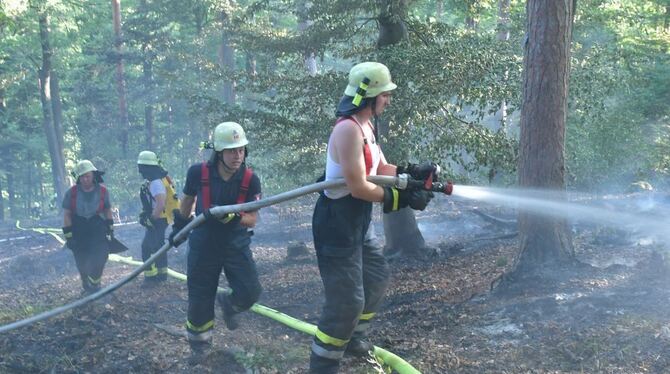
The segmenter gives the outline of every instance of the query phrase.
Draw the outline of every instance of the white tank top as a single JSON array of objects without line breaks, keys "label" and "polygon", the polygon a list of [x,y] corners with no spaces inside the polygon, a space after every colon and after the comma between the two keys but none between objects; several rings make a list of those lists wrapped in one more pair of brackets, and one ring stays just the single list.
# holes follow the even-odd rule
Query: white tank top
[{"label": "white tank top", "polygon": [[[381,152],[380,148],[376,142],[371,126],[363,126],[353,117],[349,117],[354,121],[363,132],[365,138],[368,142],[368,146],[372,157],[372,166],[369,175],[377,175],[377,171],[381,158]],[[325,179],[326,181],[343,178],[342,167],[331,157],[330,152],[332,137],[331,133],[327,150],[327,157]],[[334,199],[339,199],[351,193],[348,187],[344,186],[324,190],[325,195],[329,198]]]}]

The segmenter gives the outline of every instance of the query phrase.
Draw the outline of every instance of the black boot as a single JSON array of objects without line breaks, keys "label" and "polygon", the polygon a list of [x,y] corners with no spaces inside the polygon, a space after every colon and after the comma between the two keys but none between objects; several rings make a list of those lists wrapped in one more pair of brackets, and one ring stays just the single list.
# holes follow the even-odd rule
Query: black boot
[{"label": "black boot", "polygon": [[366,341],[361,338],[352,337],[347,345],[345,350],[345,354],[355,356],[368,356],[369,352],[374,351],[374,346],[370,342]]},{"label": "black boot", "polygon": [[191,353],[188,359],[188,365],[194,366],[203,363],[206,359],[210,352],[211,348],[211,341],[199,341],[189,340],[189,344]]},{"label": "black boot", "polygon": [[236,318],[237,313],[234,309],[230,299],[229,295],[222,293],[217,295],[217,299],[221,308],[223,314],[223,318],[226,326],[229,330],[234,330],[239,327],[239,323]]},{"label": "black boot", "polygon": [[329,359],[319,356],[312,352],[310,358],[310,365],[309,374],[337,374],[339,369],[339,361],[337,360]]}]

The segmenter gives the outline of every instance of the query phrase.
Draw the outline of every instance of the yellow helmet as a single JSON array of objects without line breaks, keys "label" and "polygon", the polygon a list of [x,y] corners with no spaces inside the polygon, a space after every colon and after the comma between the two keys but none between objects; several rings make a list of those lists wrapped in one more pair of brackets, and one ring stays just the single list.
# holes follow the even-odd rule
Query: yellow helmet
[{"label": "yellow helmet", "polygon": [[82,160],[77,163],[74,170],[75,176],[77,178],[88,172],[95,171],[99,170],[93,165],[92,161],[86,160]]},{"label": "yellow helmet", "polygon": [[349,96],[357,96],[357,92],[363,98],[375,97],[384,92],[391,91],[398,87],[392,81],[389,69],[383,64],[376,62],[363,62],[352,67],[349,73],[349,82],[345,90],[344,95]]},{"label": "yellow helmet", "polygon": [[224,149],[232,149],[247,145],[248,143],[244,130],[238,123],[232,122],[224,122],[216,126],[214,133],[214,150],[218,152]]},{"label": "yellow helmet", "polygon": [[159,161],[155,153],[151,151],[143,151],[139,153],[137,163],[139,165],[159,165]]}]

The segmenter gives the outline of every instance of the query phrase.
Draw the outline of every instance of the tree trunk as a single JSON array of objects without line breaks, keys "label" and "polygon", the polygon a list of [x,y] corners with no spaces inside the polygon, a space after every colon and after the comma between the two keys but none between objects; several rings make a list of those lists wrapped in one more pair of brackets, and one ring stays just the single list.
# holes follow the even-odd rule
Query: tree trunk
[{"label": "tree trunk", "polygon": [[40,13],[39,18],[40,38],[42,50],[42,66],[38,73],[38,82],[43,118],[43,126],[47,140],[51,162],[54,189],[59,199],[63,198],[65,190],[65,171],[62,143],[58,141],[58,137],[53,122],[51,87],[51,62],[52,52],[49,39],[49,21],[46,13]]},{"label": "tree trunk", "polygon": [[153,57],[145,46],[143,65],[143,76],[145,95],[145,106],[144,110],[145,114],[145,131],[146,137],[145,142],[147,149],[153,149],[154,141],[153,99],[154,95],[153,88]]},{"label": "tree trunk", "polygon": [[[3,189],[2,184],[2,175],[0,175],[0,222],[3,222],[5,219],[5,213],[4,194],[2,193]],[[6,112],[5,89],[2,87],[0,87],[0,118],[2,118]]]},{"label": "tree trunk", "polygon": [[9,215],[13,220],[19,217],[18,211],[18,207],[16,206],[15,189],[14,177],[13,170],[9,170],[6,175],[7,179],[7,187],[9,207]]},{"label": "tree trunk", "polygon": [[53,117],[53,122],[56,135],[56,139],[58,143],[58,147],[61,151],[61,159],[65,160],[64,153],[64,132],[62,120],[62,103],[60,97],[59,81],[57,73],[52,68],[51,73],[50,85],[51,95],[51,102]]},{"label": "tree trunk", "polygon": [[[425,241],[417,225],[414,211],[409,208],[404,208],[397,212],[389,214],[383,214],[383,222],[385,238],[385,253],[390,254],[414,255],[425,248]],[[379,0],[381,12],[378,17],[379,33],[377,44],[378,48],[398,43],[408,38],[407,28],[402,20],[407,14],[407,6],[406,1]],[[389,122],[381,119],[377,124],[380,136],[377,140],[382,146],[389,131]]]},{"label": "tree trunk", "polygon": [[[527,4],[527,40],[525,44],[523,81],[523,96],[520,125],[519,186],[523,188],[544,189],[556,191],[557,195],[563,196],[565,192],[565,170],[564,149],[568,91],[570,51],[574,7],[573,0],[557,0],[553,1],[529,0]],[[516,271],[522,276],[527,272],[535,272],[547,266],[555,266],[568,263],[574,260],[571,232],[566,220],[549,218],[520,211],[519,216],[520,246],[521,251]]]},{"label": "tree trunk", "polygon": [[123,41],[121,27],[121,19],[120,0],[112,0],[113,18],[113,25],[115,37],[115,47],[117,55],[116,70],[116,79],[117,91],[119,98],[119,117],[120,139],[124,156],[128,156],[128,142],[129,118],[127,106],[125,77],[124,72],[122,43]]},{"label": "tree trunk", "polygon": [[[221,21],[222,25],[221,34],[221,42],[219,52],[219,64],[224,71],[231,73],[235,71],[235,51],[230,44],[227,27],[229,22],[229,18],[225,10],[221,12]],[[225,103],[229,105],[235,105],[235,83],[233,80],[225,79],[223,85],[222,96]]]}]

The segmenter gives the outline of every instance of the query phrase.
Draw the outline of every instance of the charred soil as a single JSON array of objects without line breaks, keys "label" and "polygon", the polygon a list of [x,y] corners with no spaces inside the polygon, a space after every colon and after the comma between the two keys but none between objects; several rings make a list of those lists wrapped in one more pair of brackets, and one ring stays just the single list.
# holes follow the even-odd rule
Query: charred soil
[{"label": "charred soil", "polygon": [[[495,287],[505,272],[509,272],[518,252],[517,241],[508,225],[498,225],[472,212],[472,203],[439,201],[417,217],[430,248],[413,257],[391,258],[392,284],[369,337],[374,344],[398,354],[423,373],[670,373],[670,317],[668,276],[661,246],[626,235],[610,235],[605,227],[575,227],[575,246],[579,260],[592,266],[546,274],[544,278],[499,289]],[[115,293],[80,309],[0,336],[0,373],[160,373],[210,372],[215,373],[306,373],[311,337],[250,312],[241,316],[242,327],[232,332],[225,329],[218,310],[212,351],[196,364],[188,363],[189,349],[183,334],[187,303],[186,284],[176,279],[145,288],[141,276]],[[304,200],[263,210],[252,246],[264,289],[260,303],[310,323],[317,323],[323,296],[313,249],[287,258],[287,248],[305,243],[311,249],[311,199]],[[0,324],[5,324],[80,298],[80,286],[72,255],[49,236],[18,230],[8,226],[0,230],[0,239],[26,237],[0,243]],[[132,249],[126,254],[138,259],[143,232],[139,224],[118,227],[116,235]],[[364,359],[345,358],[342,373],[375,373],[375,367]],[[108,284],[130,272],[131,266],[108,262],[102,281]],[[169,252],[170,267],[184,273],[186,244]],[[380,233],[379,217],[376,213],[375,225]],[[493,216],[501,212],[488,209]]]}]

